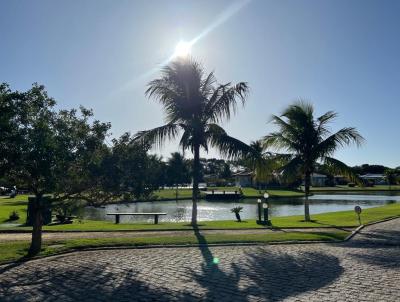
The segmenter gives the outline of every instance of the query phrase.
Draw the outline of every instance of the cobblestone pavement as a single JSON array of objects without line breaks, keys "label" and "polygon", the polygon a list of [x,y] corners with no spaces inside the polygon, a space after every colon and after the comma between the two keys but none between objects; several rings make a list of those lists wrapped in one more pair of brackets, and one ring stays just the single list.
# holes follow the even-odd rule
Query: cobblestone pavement
[{"label": "cobblestone pavement", "polygon": [[0,267],[0,301],[200,301],[391,301],[400,301],[400,219],[364,228],[362,233],[349,242],[341,244],[266,245],[262,246],[141,249],[124,249],[80,252]]}]

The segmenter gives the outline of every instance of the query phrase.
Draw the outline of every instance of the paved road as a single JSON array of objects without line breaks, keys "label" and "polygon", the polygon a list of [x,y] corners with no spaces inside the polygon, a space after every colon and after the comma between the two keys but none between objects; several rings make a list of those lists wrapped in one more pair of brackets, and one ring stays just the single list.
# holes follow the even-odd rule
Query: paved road
[{"label": "paved road", "polygon": [[180,248],[91,251],[75,253],[28,262],[23,264],[0,267],[0,301],[200,301],[396,301],[400,301],[400,218],[386,223],[375,225],[365,229],[350,242],[343,244],[275,245],[269,246]]}]

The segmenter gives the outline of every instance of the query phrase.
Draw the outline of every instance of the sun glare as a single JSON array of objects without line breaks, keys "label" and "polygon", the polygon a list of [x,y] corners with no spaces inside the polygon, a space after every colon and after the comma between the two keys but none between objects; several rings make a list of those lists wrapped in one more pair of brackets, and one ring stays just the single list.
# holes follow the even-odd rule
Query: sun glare
[{"label": "sun glare", "polygon": [[180,41],[176,46],[175,51],[173,56],[176,57],[186,57],[189,55],[190,55],[192,45],[190,42]]}]

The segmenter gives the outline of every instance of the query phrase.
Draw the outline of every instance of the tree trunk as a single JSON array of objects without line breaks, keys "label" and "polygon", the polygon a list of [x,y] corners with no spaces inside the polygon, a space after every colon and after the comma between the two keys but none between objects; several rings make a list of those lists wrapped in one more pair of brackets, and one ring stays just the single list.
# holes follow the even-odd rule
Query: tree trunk
[{"label": "tree trunk", "polygon": [[178,200],[178,184],[176,184],[176,200]]},{"label": "tree trunk", "polygon": [[33,221],[32,226],[33,224],[32,235],[31,244],[28,252],[28,256],[31,257],[36,255],[41,251],[42,241],[42,227],[43,223],[42,212],[42,195],[40,194],[36,194],[36,199],[33,208]]},{"label": "tree trunk", "polygon": [[311,180],[311,174],[310,172],[306,172],[305,175],[305,194],[304,209],[305,221],[310,221],[309,202],[309,198],[308,200],[310,190]]},{"label": "tree trunk", "polygon": [[241,222],[241,218],[239,213],[235,213],[236,218],[238,222]]},{"label": "tree trunk", "polygon": [[193,171],[193,179],[192,200],[192,216],[191,223],[193,226],[197,225],[197,204],[199,189],[199,182],[200,162],[200,156],[199,151],[200,153],[200,146],[195,144],[194,148],[194,152]]}]

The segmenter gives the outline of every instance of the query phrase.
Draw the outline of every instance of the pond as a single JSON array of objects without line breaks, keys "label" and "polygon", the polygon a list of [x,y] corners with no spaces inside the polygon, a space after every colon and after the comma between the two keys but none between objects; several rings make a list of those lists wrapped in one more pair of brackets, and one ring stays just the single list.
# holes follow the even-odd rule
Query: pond
[{"label": "pond", "polygon": [[[115,212],[166,212],[168,215],[160,217],[160,221],[169,222],[183,222],[190,221],[191,217],[191,200],[181,200],[177,201],[164,201],[140,202],[125,204],[112,204],[102,208],[89,207],[85,209],[85,218],[90,219],[114,221],[114,216],[106,216],[106,213]],[[352,193],[318,194],[310,196],[310,210],[311,214],[348,210],[353,210],[356,205],[366,208],[381,206],[387,204],[400,202],[400,192],[395,193],[391,192],[376,192],[366,193]],[[202,200],[198,202],[198,221],[223,220],[233,220],[235,215],[229,211],[235,206],[242,206],[243,210],[241,214],[242,219],[255,219],[257,216],[257,199],[244,199],[239,201],[208,201]],[[272,216],[280,216],[301,215],[304,213],[303,198],[281,198],[268,200],[270,207],[270,212]],[[121,223],[126,222],[153,221],[152,217],[131,216],[121,217]]]}]

